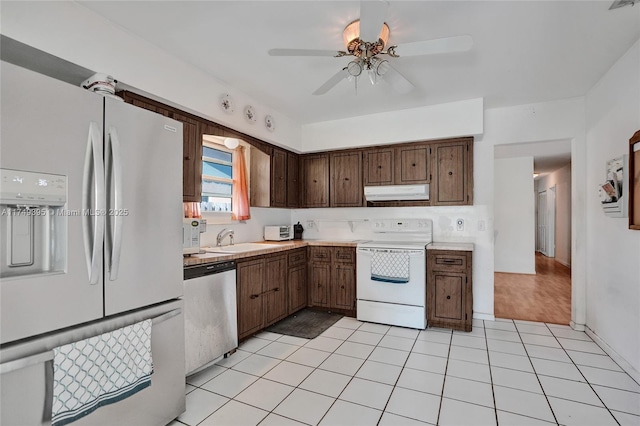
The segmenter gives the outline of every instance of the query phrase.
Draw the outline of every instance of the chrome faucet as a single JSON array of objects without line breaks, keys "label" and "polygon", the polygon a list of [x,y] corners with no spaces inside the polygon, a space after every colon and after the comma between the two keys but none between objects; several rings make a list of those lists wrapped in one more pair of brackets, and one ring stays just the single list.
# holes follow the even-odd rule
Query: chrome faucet
[{"label": "chrome faucet", "polygon": [[224,228],[218,234],[216,238],[216,246],[218,247],[222,246],[222,242],[225,237],[229,236],[230,241],[230,245],[234,245],[234,232],[233,230]]}]

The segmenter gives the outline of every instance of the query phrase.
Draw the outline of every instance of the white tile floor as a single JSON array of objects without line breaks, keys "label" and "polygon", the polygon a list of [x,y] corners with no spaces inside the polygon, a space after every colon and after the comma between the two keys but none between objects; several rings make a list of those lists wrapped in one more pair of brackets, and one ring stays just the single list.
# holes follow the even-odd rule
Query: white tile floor
[{"label": "white tile floor", "polygon": [[574,425],[640,425],[640,385],[629,376],[584,333],[575,331],[566,326],[520,321],[498,320],[494,322],[474,320],[472,334],[435,328],[422,331],[359,322],[351,318],[343,318],[319,337],[309,340],[271,333],[262,333],[244,342],[235,354],[202,372],[187,378],[187,411],[170,425],[333,425],[539,425],[547,424]]}]

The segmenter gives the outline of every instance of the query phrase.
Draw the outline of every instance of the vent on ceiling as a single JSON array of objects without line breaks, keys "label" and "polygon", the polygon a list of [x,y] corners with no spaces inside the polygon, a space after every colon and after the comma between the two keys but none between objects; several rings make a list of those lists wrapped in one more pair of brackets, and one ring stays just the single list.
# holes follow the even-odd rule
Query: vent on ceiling
[{"label": "vent on ceiling", "polygon": [[615,0],[610,7],[609,10],[615,9],[630,5],[633,7],[638,0]]}]

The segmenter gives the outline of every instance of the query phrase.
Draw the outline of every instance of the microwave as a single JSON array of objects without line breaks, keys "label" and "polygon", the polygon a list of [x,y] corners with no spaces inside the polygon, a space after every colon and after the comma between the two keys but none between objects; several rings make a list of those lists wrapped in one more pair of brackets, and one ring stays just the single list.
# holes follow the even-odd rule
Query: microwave
[{"label": "microwave", "polygon": [[293,228],[292,224],[288,226],[264,226],[264,241],[275,241],[292,240],[294,236]]}]

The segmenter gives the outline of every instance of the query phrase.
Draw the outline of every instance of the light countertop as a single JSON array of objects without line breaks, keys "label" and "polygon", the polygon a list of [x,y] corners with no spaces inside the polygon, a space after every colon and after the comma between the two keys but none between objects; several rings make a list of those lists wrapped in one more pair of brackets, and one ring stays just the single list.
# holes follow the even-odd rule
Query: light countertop
[{"label": "light countertop", "polygon": [[465,243],[443,242],[433,242],[427,246],[427,250],[439,250],[462,251],[474,251],[474,243]]},{"label": "light countertop", "polygon": [[[355,248],[360,240],[348,241],[314,240],[289,240],[280,242],[268,241],[261,241],[255,243],[263,243],[269,246],[262,249],[253,250],[239,253],[209,253],[195,254],[183,257],[183,266],[191,266],[222,261],[233,260],[239,260],[245,258],[262,255],[269,254],[310,246],[354,247]],[[272,247],[276,245],[279,247]]]}]

